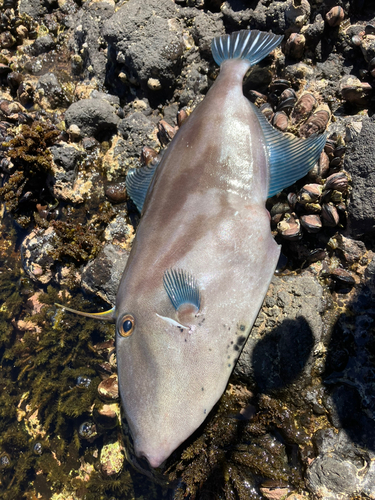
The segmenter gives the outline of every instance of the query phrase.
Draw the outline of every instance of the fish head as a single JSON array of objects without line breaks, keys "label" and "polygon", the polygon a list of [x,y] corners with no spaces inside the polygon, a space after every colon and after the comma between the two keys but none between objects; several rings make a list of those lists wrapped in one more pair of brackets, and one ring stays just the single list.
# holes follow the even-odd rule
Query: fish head
[{"label": "fish head", "polygon": [[[151,280],[146,284],[139,281],[137,291],[137,276],[133,278],[125,273],[125,278],[120,287],[117,302],[116,346],[120,393],[126,419],[133,441],[135,455],[139,458],[146,459],[152,468],[158,467],[199,427],[222,394],[231,370],[227,371],[223,383],[218,383],[223,368],[221,356],[215,351],[215,346],[207,340],[213,325],[208,319],[205,302],[194,299],[182,303],[176,308],[167,292],[168,287],[162,273],[157,280]],[[175,284],[172,279],[169,291],[178,295],[178,290],[172,290]]]}]

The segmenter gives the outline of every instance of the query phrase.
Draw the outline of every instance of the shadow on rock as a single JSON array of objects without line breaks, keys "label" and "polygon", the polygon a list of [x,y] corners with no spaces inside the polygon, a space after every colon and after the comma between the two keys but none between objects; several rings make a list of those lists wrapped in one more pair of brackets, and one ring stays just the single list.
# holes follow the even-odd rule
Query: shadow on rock
[{"label": "shadow on rock", "polygon": [[375,258],[369,265],[365,274],[366,282],[353,303],[349,305],[347,313],[341,314],[333,330],[327,353],[325,369],[323,379],[327,394],[325,405],[330,414],[331,421],[336,428],[342,428],[347,434],[351,440],[362,447],[375,451],[375,308],[374,304],[375,286]]},{"label": "shadow on rock", "polygon": [[259,341],[254,348],[252,356],[253,375],[259,391],[265,393],[272,392],[286,387],[297,379],[305,370],[309,363],[314,344],[314,338],[310,327],[307,321],[303,317],[299,317],[294,320],[285,320],[276,328]]}]

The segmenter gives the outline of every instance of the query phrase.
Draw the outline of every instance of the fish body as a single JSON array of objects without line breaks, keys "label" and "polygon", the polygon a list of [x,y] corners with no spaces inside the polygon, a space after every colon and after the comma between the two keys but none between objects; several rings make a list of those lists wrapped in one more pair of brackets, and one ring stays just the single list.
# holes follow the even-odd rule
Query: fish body
[{"label": "fish body", "polygon": [[279,44],[283,37],[254,30],[235,33],[214,39],[212,46],[214,59],[221,67],[220,74],[206,96],[180,128],[157,167],[144,167],[130,171],[127,178],[127,190],[143,214],[118,291],[115,308],[99,315],[87,313],[83,315],[116,320],[116,345],[120,395],[137,457],[146,459],[151,467],[159,467],[202,423],[224,391],[233,368],[260,309],[277,263],[280,251],[271,234],[268,214],[265,208],[266,198],[286,187],[307,173],[318,159],[325,143],[324,135],[303,140],[284,135],[272,128],[260,112],[242,94],[242,81],[249,67],[263,58]]},{"label": "fish body", "polygon": [[[152,467],[157,467],[176,448],[197,429],[222,394],[237,358],[255,320],[276,266],[280,250],[271,235],[269,219],[265,206],[268,188],[269,169],[264,137],[253,109],[242,93],[242,78],[248,67],[239,59],[224,63],[217,81],[177,134],[157,169],[156,176],[147,198],[130,257],[119,288],[116,309],[134,315],[136,325],[134,333],[128,338],[117,337],[117,358],[120,390],[137,455],[146,457]],[[163,287],[163,273],[170,268],[189,270],[199,284],[202,304],[198,314],[178,318],[187,329],[182,329],[158,317],[176,318],[176,312]]]}]

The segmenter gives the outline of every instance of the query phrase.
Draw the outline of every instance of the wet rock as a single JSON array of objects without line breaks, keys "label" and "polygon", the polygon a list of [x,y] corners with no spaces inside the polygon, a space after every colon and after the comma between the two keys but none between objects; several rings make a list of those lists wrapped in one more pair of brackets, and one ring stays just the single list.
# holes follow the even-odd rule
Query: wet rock
[{"label": "wet rock", "polygon": [[67,128],[74,124],[78,126],[83,134],[87,136],[107,135],[116,132],[120,120],[116,113],[116,109],[106,101],[101,99],[84,99],[72,104],[65,113],[65,120]]},{"label": "wet rock", "polygon": [[322,498],[336,500],[340,498],[344,499],[350,497],[357,491],[360,482],[357,473],[357,469],[351,462],[343,460],[334,453],[327,453],[315,459],[307,472],[308,487],[315,496]]},{"label": "wet rock", "polygon": [[33,55],[37,56],[50,51],[54,49],[56,45],[54,40],[50,34],[43,36],[36,39],[34,43],[32,44],[31,48]]},{"label": "wet rock", "polygon": [[308,23],[310,15],[311,8],[309,2],[306,0],[288,0],[287,5],[285,12],[285,18],[287,22],[287,25],[296,27],[301,28],[303,25]]},{"label": "wet rock", "polygon": [[100,454],[100,465],[103,476],[114,476],[120,473],[123,467],[124,461],[125,459],[123,451],[123,446],[121,442],[116,440],[109,440],[102,448]]},{"label": "wet rock", "polygon": [[54,260],[51,255],[54,248],[53,243],[55,233],[52,227],[45,230],[37,229],[31,232],[23,241],[21,247],[21,257],[24,270],[31,279],[44,285],[49,283],[52,279],[54,274],[53,268]]},{"label": "wet rock", "polygon": [[[131,0],[123,5],[104,25],[102,33],[110,48],[115,54],[116,60],[111,61],[114,67],[120,67],[127,81],[132,85],[137,84],[146,89],[149,78],[159,79],[162,89],[167,89],[174,85],[175,79],[181,68],[181,59],[184,49],[181,26],[177,19],[178,12],[175,3],[171,0],[147,0],[142,3],[142,9],[139,9],[139,4],[137,0]],[[136,24],[133,19],[137,19]]]},{"label": "wet rock", "polygon": [[93,413],[93,417],[96,423],[101,429],[105,430],[109,430],[113,429],[118,425],[119,419],[120,409],[118,403],[113,403],[111,404],[105,404],[99,407],[94,407]]},{"label": "wet rock", "polygon": [[347,234],[355,239],[362,235],[374,233],[375,229],[375,193],[373,187],[375,184],[375,154],[373,146],[375,142],[375,123],[374,118],[363,120],[363,126],[360,134],[351,142],[344,160],[344,168],[352,176],[352,189],[350,197],[350,202],[348,210],[348,223]]},{"label": "wet rock", "polygon": [[126,186],[125,182],[121,182],[106,187],[105,193],[109,200],[113,203],[122,203],[127,199],[127,195]]},{"label": "wet rock", "polygon": [[100,382],[98,386],[98,391],[99,397],[105,401],[112,400],[117,400],[119,397],[118,380],[117,373]]},{"label": "wet rock", "polygon": [[317,279],[307,272],[297,276],[274,277],[272,281],[263,306],[249,338],[245,345],[235,368],[235,375],[250,377],[255,380],[260,391],[265,392],[280,390],[285,387],[293,381],[296,389],[297,383],[308,384],[314,364],[314,347],[320,342],[323,332],[323,323],[320,314],[324,309],[324,304],[322,294],[322,288]]},{"label": "wet rock", "polygon": [[111,304],[115,304],[118,285],[126,264],[130,252],[118,246],[110,243],[106,245],[96,258],[83,269],[82,276],[82,287],[89,292],[96,294],[104,300]]}]

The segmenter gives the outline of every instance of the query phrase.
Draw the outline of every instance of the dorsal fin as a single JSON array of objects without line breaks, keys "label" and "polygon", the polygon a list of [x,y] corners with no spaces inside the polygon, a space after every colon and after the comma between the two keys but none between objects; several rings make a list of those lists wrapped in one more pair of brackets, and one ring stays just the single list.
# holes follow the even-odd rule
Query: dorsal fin
[{"label": "dorsal fin", "polygon": [[314,135],[306,139],[301,139],[290,135],[284,134],[273,127],[255,105],[250,103],[258,116],[259,122],[265,137],[269,157],[270,171],[270,181],[268,193],[268,198],[279,192],[307,174],[318,160],[326,142],[326,134]]},{"label": "dorsal fin", "polygon": [[140,213],[142,210],[143,206],[147,193],[147,192],[154,174],[157,167],[158,163],[138,168],[129,169],[126,179],[125,183],[128,194],[135,204]]}]

